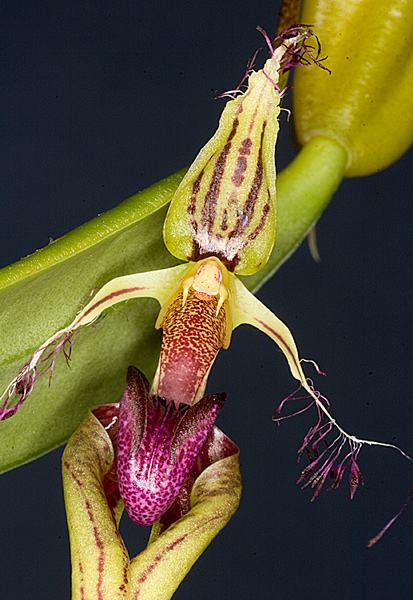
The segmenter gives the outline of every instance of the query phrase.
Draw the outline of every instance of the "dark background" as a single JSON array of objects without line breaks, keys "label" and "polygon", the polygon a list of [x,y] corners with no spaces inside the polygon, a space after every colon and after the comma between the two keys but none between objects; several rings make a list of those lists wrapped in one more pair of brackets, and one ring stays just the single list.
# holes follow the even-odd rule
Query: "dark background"
[{"label": "dark background", "polygon": [[[278,3],[213,0],[207,3],[71,2],[3,3],[2,63],[1,210],[0,262],[2,267],[41,247],[145,187],[188,164],[215,130],[224,101],[212,101],[213,92],[233,89],[243,76],[246,63],[263,40],[255,28],[258,24],[274,35]],[[209,391],[227,391],[229,400],[217,423],[240,447],[244,489],[240,509],[194,567],[175,595],[178,600],[221,598],[305,599],[413,598],[411,573],[412,505],[373,550],[364,545],[402,505],[411,483],[411,466],[393,450],[363,448],[359,463],[367,482],[350,502],[347,480],[336,493],[325,493],[310,504],[311,492],[297,486],[296,450],[316,415],[308,413],[277,426],[270,419],[279,401],[295,388],[284,359],[266,336],[245,326],[234,333],[230,349],[219,356],[209,381]],[[343,426],[358,436],[396,443],[412,454],[410,433],[412,418],[409,345],[411,293],[411,151],[389,169],[372,177],[345,181],[317,227],[321,265],[312,261],[305,243],[258,295],[292,329],[302,356],[317,360],[327,378],[315,376],[317,385],[331,400],[333,413]],[[2,574],[0,597],[11,600],[70,598],[69,550],[61,489],[60,450],[0,477]],[[144,546],[147,533],[125,520],[122,529],[133,556]],[[284,115],[277,162],[280,169],[294,156]]]}]

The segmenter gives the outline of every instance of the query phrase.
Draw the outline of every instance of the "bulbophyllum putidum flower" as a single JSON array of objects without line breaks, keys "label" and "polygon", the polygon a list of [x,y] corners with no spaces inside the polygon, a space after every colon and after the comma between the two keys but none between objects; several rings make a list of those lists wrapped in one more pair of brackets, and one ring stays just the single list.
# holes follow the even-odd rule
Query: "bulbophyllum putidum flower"
[{"label": "bulbophyllum putidum flower", "polygon": [[[282,90],[278,86],[279,74],[304,61],[316,62],[306,41],[313,34],[307,26],[296,26],[284,32],[275,40],[271,55],[261,71],[250,73],[247,90],[226,103],[217,132],[200,152],[175,193],[164,226],[164,239],[169,251],[178,258],[189,262],[169,269],[123,276],[110,281],[95,295],[69,326],[54,334],[38,349],[6,390],[2,416],[11,416],[29,394],[37,377],[40,361],[44,355],[53,363],[56,351],[70,343],[78,331],[96,321],[105,310],[122,301],[151,296],[159,301],[161,309],[156,326],[164,329],[160,359],[149,396],[146,415],[154,410],[165,411],[172,432],[175,426],[174,413],[183,404],[195,407],[203,398],[208,375],[219,349],[229,346],[232,331],[241,324],[249,324],[263,331],[277,344],[287,360],[291,373],[316,407],[320,418],[309,431],[301,448],[313,453],[309,467],[303,470],[301,479],[308,478],[317,495],[329,475],[333,480],[332,489],[337,488],[349,466],[351,496],[363,478],[356,461],[362,444],[393,446],[356,438],[343,430],[329,413],[327,401],[315,390],[311,381],[305,376],[294,339],[287,326],[246,289],[236,274],[254,274],[265,264],[273,247],[276,231],[274,155]],[[125,503],[128,504],[133,476],[133,466],[119,472]],[[142,426],[131,427],[134,433],[128,434],[132,441]],[[338,432],[331,444],[326,438],[334,429]],[[16,394],[20,399],[13,407],[7,404]],[[125,424],[134,410],[130,408],[125,411]],[[159,513],[173,500],[170,493]],[[293,396],[282,402],[275,416],[277,420],[285,402]],[[141,464],[138,469],[141,474],[147,465]],[[133,417],[143,419],[142,411]]]},{"label": "bulbophyllum putidum flower", "polygon": [[295,75],[293,94],[293,108],[295,132],[300,144],[304,145],[314,138],[321,136],[339,144],[347,150],[348,158],[346,176],[366,175],[381,170],[395,161],[408,149],[413,140],[413,55],[412,50],[413,28],[413,12],[410,0],[360,0],[356,2],[344,2],[340,0],[304,0],[301,18],[303,22],[311,23],[320,38],[331,74],[328,78],[316,69],[300,69]]},{"label": "bulbophyllum putidum flower", "polygon": [[[228,348],[233,328],[244,322],[251,322],[271,334],[286,354],[294,375],[305,382],[291,335],[277,319],[270,325],[263,325],[272,315],[246,289],[232,273],[244,274],[257,272],[266,262],[274,244],[276,229],[275,194],[275,149],[282,92],[278,86],[279,74],[300,63],[307,51],[304,42],[313,34],[307,26],[297,26],[284,32],[275,42],[275,49],[260,72],[250,72],[247,90],[226,104],[216,133],[199,154],[175,193],[164,227],[165,244],[174,256],[189,262],[169,269],[129,275],[113,279],[100,290],[67,327],[57,332],[42,344],[1,396],[3,402],[0,418],[7,418],[13,415],[29,395],[35,382],[45,371],[40,368],[42,361],[50,359],[52,371],[57,352],[70,346],[79,330],[95,322],[104,311],[119,302],[141,297],[157,298],[162,308],[155,326],[164,328],[164,342],[160,361],[153,386],[153,392],[177,403],[194,403],[202,397],[208,372],[220,347]],[[176,390],[177,354],[181,353],[182,385],[178,398],[171,398],[168,386],[169,365],[173,364],[173,386]],[[190,332],[195,330],[201,333],[194,338]],[[13,398],[19,399],[10,406]],[[200,344],[200,334],[205,342]]]},{"label": "bulbophyllum putidum flower", "polygon": [[[72,600],[168,600],[199,556],[215,536],[227,523],[238,506],[241,490],[237,447],[218,428],[211,426],[174,502],[152,529],[148,546],[131,561],[119,532],[119,523],[123,510],[123,504],[120,498],[117,473],[122,467],[118,439],[124,434],[118,433],[119,419],[119,404],[111,404],[92,409],[82,424],[69,440],[62,459],[64,492],[72,556]],[[143,428],[141,440],[135,439],[136,446],[146,446],[153,422],[149,410],[145,427],[142,418],[137,420]],[[134,396],[133,386],[146,388],[144,377],[132,367],[127,390]],[[178,434],[173,451],[178,458],[187,440]],[[136,411],[144,415],[146,398],[134,397]],[[160,441],[153,446],[153,455],[164,450]],[[131,410],[128,398],[126,411]]]}]

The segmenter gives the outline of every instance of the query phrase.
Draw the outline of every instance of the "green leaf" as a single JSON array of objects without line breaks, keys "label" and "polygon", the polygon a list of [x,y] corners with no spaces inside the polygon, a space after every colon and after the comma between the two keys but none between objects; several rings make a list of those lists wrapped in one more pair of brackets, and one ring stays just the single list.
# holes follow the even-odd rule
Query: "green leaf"
[{"label": "green leaf", "polygon": [[[0,387],[1,393],[29,359],[33,351],[55,332],[70,323],[89,294],[116,276],[160,269],[176,265],[177,261],[166,251],[162,239],[162,227],[166,212],[166,207],[183,176],[182,171],[137,194],[114,208],[32,255],[0,271]],[[150,380],[154,373],[159,352],[161,333],[153,328],[160,305],[155,300],[141,299],[125,302],[108,311],[103,321],[79,333],[73,347],[69,369],[62,354],[57,357],[51,386],[47,374],[37,381],[33,392],[15,416],[0,423],[0,472],[27,462],[65,442],[82,421],[91,406],[118,401],[125,386],[125,377],[128,366],[137,364]],[[278,179],[278,230],[277,241],[269,262],[258,274],[242,278],[249,290],[254,289],[279,266],[303,238],[328,202],[340,182],[347,158],[344,150],[332,141],[314,138]]]}]

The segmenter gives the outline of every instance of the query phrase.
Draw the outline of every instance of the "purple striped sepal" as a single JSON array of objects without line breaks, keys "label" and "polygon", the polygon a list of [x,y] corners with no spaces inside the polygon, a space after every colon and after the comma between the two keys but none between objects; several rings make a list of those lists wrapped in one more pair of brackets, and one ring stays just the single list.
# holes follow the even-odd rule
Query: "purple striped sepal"
[{"label": "purple striped sepal", "polygon": [[226,105],[220,119],[219,127],[214,135],[200,151],[181,182],[173,197],[164,226],[164,242],[171,254],[182,260],[198,261],[211,256],[219,258],[229,271],[242,275],[254,274],[266,264],[274,245],[276,230],[276,188],[275,149],[279,128],[278,119],[283,92],[278,85],[280,73],[291,68],[300,62],[305,40],[313,34],[308,26],[295,26],[275,40],[277,47],[273,49],[267,37],[271,55],[260,71],[249,70],[246,90],[242,92],[239,88],[232,93],[225,94],[232,98]]}]

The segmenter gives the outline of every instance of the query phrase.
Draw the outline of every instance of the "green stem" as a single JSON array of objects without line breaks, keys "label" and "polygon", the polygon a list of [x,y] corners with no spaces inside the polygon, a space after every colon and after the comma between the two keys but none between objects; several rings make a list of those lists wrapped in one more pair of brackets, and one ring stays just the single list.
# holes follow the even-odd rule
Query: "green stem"
[{"label": "green stem", "polygon": [[152,214],[170,201],[187,169],[185,168],[173,174],[128,198],[112,209],[87,222],[41,249],[15,263],[0,270],[0,289],[24,278],[44,270],[61,262],[113,235],[120,232],[131,225]]},{"label": "green stem", "polygon": [[287,259],[297,247],[314,225],[329,202],[343,178],[347,162],[347,152],[343,147],[333,140],[325,137],[314,137],[305,145],[295,159],[277,176],[277,232],[276,241],[268,263],[256,274],[241,278],[248,289],[256,291]]}]

